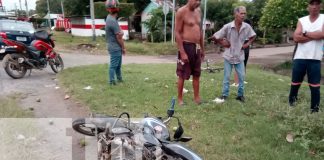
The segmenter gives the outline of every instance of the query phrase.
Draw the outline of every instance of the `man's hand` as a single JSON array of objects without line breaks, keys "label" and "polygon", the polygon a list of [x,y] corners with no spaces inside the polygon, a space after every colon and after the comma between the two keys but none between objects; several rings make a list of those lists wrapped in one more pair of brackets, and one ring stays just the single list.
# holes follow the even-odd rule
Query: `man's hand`
[{"label": "man's hand", "polygon": [[245,49],[249,47],[250,45],[250,43],[248,42],[244,44],[243,44],[242,48]]},{"label": "man's hand", "polygon": [[180,51],[180,58],[182,62],[186,63],[190,62],[189,61],[188,57],[186,53],[181,53]]},{"label": "man's hand", "polygon": [[231,46],[231,44],[225,39],[224,39],[220,41],[220,43],[223,47],[228,48],[232,47]]},{"label": "man's hand", "polygon": [[201,57],[201,61],[204,61],[205,57],[205,55],[204,50],[202,50],[200,51]]},{"label": "man's hand", "polygon": [[207,38],[207,40],[213,42],[215,44],[217,44],[217,41],[215,37],[214,36],[210,36],[212,37]]},{"label": "man's hand", "polygon": [[122,55],[124,55],[125,57],[126,53],[126,48],[123,48],[122,51]]}]

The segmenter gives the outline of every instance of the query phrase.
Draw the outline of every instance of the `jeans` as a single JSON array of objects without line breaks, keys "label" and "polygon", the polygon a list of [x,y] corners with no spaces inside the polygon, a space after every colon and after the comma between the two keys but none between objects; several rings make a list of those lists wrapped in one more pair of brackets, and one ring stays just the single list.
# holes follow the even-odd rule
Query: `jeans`
[{"label": "jeans", "polygon": [[238,91],[237,96],[244,96],[244,85],[245,69],[244,64],[245,63],[241,62],[237,64],[230,64],[225,58],[224,61],[224,74],[223,85],[222,96],[224,96],[228,97],[229,95],[230,82],[230,78],[232,70],[232,67],[233,65],[238,75],[239,81]]},{"label": "jeans", "polygon": [[122,59],[122,52],[120,51],[112,51],[114,52],[109,52],[110,54],[110,59],[109,76],[109,83],[111,84],[115,83],[115,73],[117,77],[118,82],[119,81],[122,81],[121,69]]}]

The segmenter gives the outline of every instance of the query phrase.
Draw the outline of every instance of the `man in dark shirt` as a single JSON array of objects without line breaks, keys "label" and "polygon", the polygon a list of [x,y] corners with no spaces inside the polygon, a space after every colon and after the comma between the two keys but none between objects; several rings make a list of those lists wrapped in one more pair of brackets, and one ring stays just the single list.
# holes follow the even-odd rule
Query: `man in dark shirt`
[{"label": "man in dark shirt", "polygon": [[126,55],[126,51],[122,37],[123,37],[123,33],[116,19],[119,11],[118,4],[119,4],[118,0],[107,0],[106,3],[106,8],[109,13],[106,19],[106,25],[105,29],[106,33],[106,40],[108,47],[108,51],[110,55],[109,79],[109,84],[112,85],[116,85],[115,74],[116,74],[118,82],[122,82],[121,68],[122,60],[122,55]]}]

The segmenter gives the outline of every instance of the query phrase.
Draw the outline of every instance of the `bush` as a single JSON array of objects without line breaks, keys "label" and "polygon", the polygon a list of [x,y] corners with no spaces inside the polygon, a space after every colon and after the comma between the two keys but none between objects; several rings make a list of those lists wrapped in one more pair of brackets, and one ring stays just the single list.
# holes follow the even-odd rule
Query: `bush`
[{"label": "bush", "polygon": [[[164,42],[164,31],[154,31],[153,33],[154,43],[160,42]],[[168,32],[167,30],[166,39],[168,41],[170,41],[172,36],[171,32]],[[151,34],[150,32],[147,36],[147,38],[148,42],[152,42],[151,38]]]},{"label": "bush", "polygon": [[[120,6],[121,10],[119,14],[117,15],[120,17],[124,17],[128,18],[130,16],[135,12],[135,8],[133,3],[120,3],[119,8]],[[96,2],[94,3],[95,13],[95,18],[102,19],[106,18],[106,17],[108,13],[106,10],[105,6],[105,2]]]}]

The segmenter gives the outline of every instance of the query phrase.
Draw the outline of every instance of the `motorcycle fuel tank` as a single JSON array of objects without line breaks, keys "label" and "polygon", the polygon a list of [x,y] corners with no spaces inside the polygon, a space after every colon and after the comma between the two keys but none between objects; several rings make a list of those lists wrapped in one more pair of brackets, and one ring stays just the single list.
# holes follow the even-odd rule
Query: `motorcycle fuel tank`
[{"label": "motorcycle fuel tank", "polygon": [[159,139],[164,141],[166,140],[170,140],[170,135],[168,130],[166,126],[161,120],[153,118],[144,118],[141,122],[141,123],[143,126],[143,128],[148,128],[155,137]]}]

